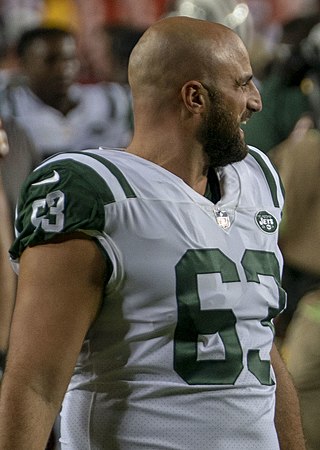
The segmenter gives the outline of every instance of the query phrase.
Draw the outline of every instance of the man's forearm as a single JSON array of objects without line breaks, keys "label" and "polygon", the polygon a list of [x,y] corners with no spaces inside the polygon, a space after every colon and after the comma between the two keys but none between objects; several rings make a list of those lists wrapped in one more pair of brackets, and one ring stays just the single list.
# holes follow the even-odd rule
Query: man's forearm
[{"label": "man's forearm", "polygon": [[281,450],[305,450],[305,442],[303,434],[298,397],[293,383],[284,363],[275,347],[274,347],[271,354],[271,359],[276,375],[277,382],[276,399],[275,423],[278,435]]},{"label": "man's forearm", "polygon": [[[0,426],[0,446],[1,450],[19,450],[23,449],[34,450],[44,450],[46,446],[59,407],[46,400],[37,390],[23,384],[23,379],[13,379],[7,380],[5,375],[2,385],[1,391]],[[6,382],[10,383],[10,393],[8,394]],[[6,375],[11,378],[10,374]]]}]

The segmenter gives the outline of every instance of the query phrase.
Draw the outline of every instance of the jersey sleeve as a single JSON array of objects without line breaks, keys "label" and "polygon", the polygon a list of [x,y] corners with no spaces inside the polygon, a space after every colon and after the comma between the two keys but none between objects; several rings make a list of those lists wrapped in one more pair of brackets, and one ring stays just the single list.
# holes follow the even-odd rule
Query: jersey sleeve
[{"label": "jersey sleeve", "polygon": [[95,235],[103,232],[105,220],[104,204],[108,202],[108,191],[102,178],[92,169],[66,157],[66,159],[57,161],[53,159],[40,166],[27,178],[22,187],[17,207],[15,227],[16,231],[16,237],[10,250],[11,260],[17,260],[26,247],[48,242],[55,236],[81,230]]}]

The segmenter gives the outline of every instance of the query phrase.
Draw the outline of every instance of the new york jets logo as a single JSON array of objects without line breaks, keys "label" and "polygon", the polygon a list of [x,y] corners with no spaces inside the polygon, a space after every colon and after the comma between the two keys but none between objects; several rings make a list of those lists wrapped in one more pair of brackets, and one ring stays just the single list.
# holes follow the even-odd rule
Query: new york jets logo
[{"label": "new york jets logo", "polygon": [[259,227],[262,230],[267,233],[273,233],[277,230],[278,224],[276,219],[273,215],[266,211],[260,211],[256,214],[255,219],[256,223]]}]

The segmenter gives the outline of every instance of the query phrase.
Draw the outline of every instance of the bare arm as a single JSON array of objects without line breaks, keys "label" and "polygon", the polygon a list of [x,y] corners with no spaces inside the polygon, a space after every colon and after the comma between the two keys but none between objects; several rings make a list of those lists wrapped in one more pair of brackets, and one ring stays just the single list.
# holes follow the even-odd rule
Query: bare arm
[{"label": "bare arm", "polygon": [[271,360],[276,376],[277,381],[276,402],[275,423],[278,435],[281,450],[305,450],[305,441],[303,435],[300,413],[299,403],[296,391],[292,381],[283,361],[274,343],[271,353]]},{"label": "bare arm", "polygon": [[13,225],[10,218],[9,207],[2,184],[1,175],[0,176],[0,245],[0,352],[6,353],[7,348],[10,324],[15,298],[16,276],[10,264],[8,251],[13,239]]},{"label": "bare arm", "polygon": [[60,407],[85,335],[96,315],[101,302],[104,282],[105,264],[102,254],[94,242],[86,239],[72,239],[58,243],[53,243],[26,249],[22,256],[16,301],[11,330],[7,363],[1,390],[0,407],[0,449],[5,450],[43,450]]}]

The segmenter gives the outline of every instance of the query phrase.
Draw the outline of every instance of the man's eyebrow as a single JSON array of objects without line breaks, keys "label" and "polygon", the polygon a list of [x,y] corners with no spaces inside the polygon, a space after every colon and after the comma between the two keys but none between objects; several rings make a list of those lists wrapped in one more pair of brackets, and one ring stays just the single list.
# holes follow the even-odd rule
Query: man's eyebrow
[{"label": "man's eyebrow", "polygon": [[239,85],[250,82],[253,78],[253,74],[252,73],[248,73],[246,74],[245,74],[239,77],[237,82]]}]

